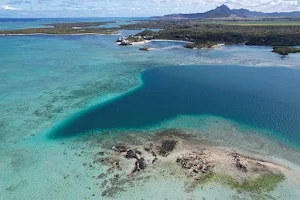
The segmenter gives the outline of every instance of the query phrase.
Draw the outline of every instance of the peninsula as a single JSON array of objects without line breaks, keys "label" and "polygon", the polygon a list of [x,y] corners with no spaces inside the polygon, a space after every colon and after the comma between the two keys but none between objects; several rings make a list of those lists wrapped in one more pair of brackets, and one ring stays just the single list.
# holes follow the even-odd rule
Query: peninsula
[{"label": "peninsula", "polygon": [[142,32],[136,35],[151,37],[155,39],[182,40],[192,42],[205,43],[210,42],[214,43],[239,44],[269,46],[291,46],[300,45],[299,32],[300,34],[300,26],[272,25],[244,25],[210,24],[204,23],[200,21],[193,20],[169,21],[162,20],[158,21],[143,22],[136,24],[127,25],[121,26],[121,29],[139,29],[143,28],[152,29],[163,29],[157,32],[152,31]]},{"label": "peninsula", "polygon": [[[0,31],[0,35],[37,34],[115,34],[122,30],[136,30],[147,29],[139,33],[128,37],[123,40],[119,39],[120,45],[130,45],[134,42],[141,42],[145,39],[161,39],[187,41],[186,48],[210,48],[219,43],[231,45],[236,44],[267,46],[278,47],[291,47],[300,45],[300,27],[299,12],[273,14],[266,14],[249,11],[244,9],[236,10],[232,10],[225,5],[223,5],[213,10],[200,14],[193,14],[175,15],[170,15],[154,19],[140,21],[136,21],[132,24],[122,25],[116,28],[104,28],[100,26],[111,22],[85,22],[63,23],[45,24],[46,26],[42,28],[33,28],[14,30],[4,30]],[[299,52],[294,49],[285,50],[276,48],[273,52],[283,55]],[[157,31],[151,31],[151,29],[160,29]]]},{"label": "peninsula", "polygon": [[[223,5],[213,10],[201,14],[185,14],[169,15],[161,17],[156,17],[157,20],[142,21],[142,22],[134,24],[122,25],[119,29],[162,29],[158,31],[147,30],[135,35],[155,39],[180,40],[190,42],[185,45],[186,48],[210,48],[219,43],[231,45],[232,44],[239,44],[265,46],[280,47],[285,46],[290,47],[300,45],[299,32],[300,34],[300,27],[299,12],[285,13],[262,13],[249,11],[244,9],[236,10],[231,10],[227,6]],[[293,51],[288,53],[295,53],[294,48]],[[278,50],[277,48],[274,52]]]}]

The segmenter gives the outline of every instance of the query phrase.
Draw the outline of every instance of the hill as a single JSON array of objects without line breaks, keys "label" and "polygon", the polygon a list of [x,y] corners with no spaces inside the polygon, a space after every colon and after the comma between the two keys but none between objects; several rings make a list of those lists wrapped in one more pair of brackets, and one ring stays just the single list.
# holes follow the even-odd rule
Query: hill
[{"label": "hill", "polygon": [[300,17],[300,11],[290,12],[278,12],[268,13],[252,11],[245,9],[231,9],[227,6],[225,5],[221,5],[223,6],[220,6],[215,9],[202,13],[181,14],[172,14],[163,16],[157,18],[164,19],[173,19],[171,20],[178,19],[199,19],[218,18],[268,18],[295,17]]}]

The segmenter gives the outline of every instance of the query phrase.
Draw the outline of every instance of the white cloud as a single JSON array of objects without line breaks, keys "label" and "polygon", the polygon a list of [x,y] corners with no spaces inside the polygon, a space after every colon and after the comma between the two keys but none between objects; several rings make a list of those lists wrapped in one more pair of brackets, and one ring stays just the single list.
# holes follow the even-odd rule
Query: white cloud
[{"label": "white cloud", "polygon": [[152,16],[179,13],[195,13],[204,12],[213,9],[223,4],[227,5],[232,9],[246,8],[253,11],[272,12],[281,12],[300,11],[300,0],[0,0],[0,14],[3,16],[18,13],[13,11],[23,10],[19,14],[41,17],[39,16],[49,17],[53,15],[58,16],[70,16],[74,17],[85,16]]},{"label": "white cloud", "polygon": [[6,5],[0,5],[0,10],[21,10],[21,9],[13,7]]}]

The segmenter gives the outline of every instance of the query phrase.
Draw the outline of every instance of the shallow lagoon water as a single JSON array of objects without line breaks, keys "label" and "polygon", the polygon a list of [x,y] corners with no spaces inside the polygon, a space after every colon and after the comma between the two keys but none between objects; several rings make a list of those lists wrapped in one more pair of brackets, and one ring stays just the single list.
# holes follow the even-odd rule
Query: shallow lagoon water
[{"label": "shallow lagoon water", "polygon": [[[136,87],[141,84],[140,76],[143,71],[160,66],[167,66],[153,70],[172,68],[176,65],[207,65],[214,66],[227,65],[231,68],[249,67],[273,66],[265,69],[286,71],[280,67],[284,66],[299,68],[299,57],[295,55],[288,56],[284,61],[279,55],[271,53],[271,48],[266,47],[226,46],[219,50],[206,50],[196,51],[182,48],[182,44],[169,42],[153,42],[152,46],[154,50],[150,52],[142,52],[138,50],[139,46],[127,47],[120,47],[114,44],[118,36],[81,35],[83,36],[20,36],[0,37],[0,89],[1,93],[0,102],[0,111],[5,114],[0,116],[0,186],[0,199],[77,199],[92,198],[92,194],[99,194],[99,186],[93,184],[92,176],[99,174],[100,169],[88,170],[82,166],[93,154],[88,153],[83,157],[76,156],[84,148],[88,151],[99,151],[98,147],[91,147],[79,138],[72,138],[61,141],[47,139],[49,131],[72,119],[74,115],[80,116],[88,110],[104,102],[106,106],[113,102],[137,91]],[[138,128],[146,132],[151,128],[173,127],[192,128],[200,126],[203,139],[211,140],[219,140],[221,145],[225,138],[231,138],[231,145],[243,143],[249,145],[249,149],[270,149],[266,152],[272,156],[290,157],[290,160],[299,160],[299,153],[283,147],[270,140],[263,140],[263,133],[256,131],[251,127],[246,131],[227,119],[201,115],[190,116],[180,115],[173,118],[164,120],[160,123],[151,124],[146,128]],[[140,199],[133,191],[127,195],[132,199]],[[292,106],[297,104],[291,100],[282,99]],[[297,199],[298,193],[294,193],[293,199]],[[286,136],[281,131],[277,136]],[[277,196],[285,197],[282,192]],[[277,137],[276,142],[284,138]],[[242,124],[247,122],[237,120]],[[157,190],[158,194],[165,192]],[[154,197],[147,193],[147,197]],[[250,139],[252,135],[258,136]],[[246,132],[248,137],[242,134]],[[124,198],[128,197],[125,192]]]},{"label": "shallow lagoon water", "polygon": [[113,23],[109,23],[105,25],[99,26],[101,27],[110,28],[114,27],[118,27],[121,25],[126,24],[130,24],[134,23],[134,20],[145,20],[146,18],[141,17],[131,18],[127,18],[109,17],[111,18],[103,17],[100,17],[96,18],[21,18],[23,19],[17,18],[0,18],[0,30],[12,30],[28,28],[41,28],[45,27],[45,24],[58,23],[62,23],[83,22],[115,22]]}]

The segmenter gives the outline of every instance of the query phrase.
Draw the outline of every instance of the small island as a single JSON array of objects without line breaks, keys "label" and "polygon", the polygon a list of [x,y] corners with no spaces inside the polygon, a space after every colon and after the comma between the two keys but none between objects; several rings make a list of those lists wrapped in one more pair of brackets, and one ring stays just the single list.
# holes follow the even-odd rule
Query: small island
[{"label": "small island", "polygon": [[279,54],[283,56],[285,56],[291,53],[296,53],[300,52],[300,48],[292,47],[288,47],[284,46],[282,47],[273,47],[273,51],[272,52]]},{"label": "small island", "polygon": [[144,44],[144,46],[140,48],[139,49],[139,50],[144,51],[149,51],[152,49],[150,48],[146,45],[149,40],[147,37],[139,35],[132,35],[125,37],[121,37],[117,39],[116,43],[122,46],[128,46],[136,44]]},{"label": "small island", "polygon": [[[299,175],[297,175],[290,169],[275,163],[270,162],[257,157],[253,157],[247,152],[233,150],[222,147],[215,146],[203,140],[199,139],[194,135],[177,129],[165,129],[146,136],[142,133],[136,133],[114,136],[119,139],[108,142],[98,142],[103,140],[99,134],[87,136],[92,141],[97,141],[94,145],[100,145],[102,150],[95,155],[91,163],[84,163],[83,166],[106,166],[107,171],[95,176],[95,180],[104,190],[101,196],[113,198],[135,183],[142,184],[148,181],[154,180],[159,176],[181,180],[184,182],[184,188],[187,193],[198,189],[210,183],[221,184],[226,188],[244,193],[255,199],[261,199],[277,188],[287,177],[296,176],[293,178],[299,179]],[[144,179],[141,177],[149,177]]]},{"label": "small island", "polygon": [[132,45],[133,43],[137,43],[144,42],[145,40],[142,36],[136,35],[129,35],[131,36],[122,37],[118,38],[116,42],[120,45],[125,46]]},{"label": "small island", "polygon": [[2,30],[0,31],[0,35],[23,35],[44,34],[63,35],[80,34],[114,34],[118,32],[114,29],[101,28],[100,26],[103,25],[110,23],[114,23],[112,22],[75,22],[73,23],[61,23],[45,24],[45,28],[30,28],[14,30]]},{"label": "small island", "polygon": [[199,49],[208,48],[212,48],[217,45],[217,42],[206,41],[206,42],[197,41],[193,43],[187,43],[183,46],[186,48],[191,49]]},{"label": "small island", "polygon": [[146,46],[138,49],[141,51],[151,51],[151,48],[150,48]]},{"label": "small island", "polygon": [[[45,24],[46,26],[42,28],[31,28],[15,30],[1,30],[0,35],[37,34],[108,34],[115,34],[122,30],[135,30],[146,29],[137,34],[128,36],[128,37],[119,38],[118,42],[125,46],[140,42],[153,39],[168,40],[187,41],[186,48],[211,48],[220,43],[229,45],[234,44],[239,44],[265,46],[270,46],[274,47],[281,46],[287,46],[291,47],[300,45],[300,37],[299,39],[300,26],[288,23],[290,21],[282,22],[282,19],[272,19],[272,21],[268,23],[267,19],[256,20],[254,24],[249,24],[248,20],[240,21],[228,21],[220,19],[217,23],[214,21],[195,19],[183,20],[176,20],[172,19],[166,20],[158,19],[160,20],[137,21],[133,24],[122,25],[117,28],[104,28],[99,26],[114,22],[85,22],[63,23]],[[161,29],[157,31],[153,31],[149,29]],[[295,49],[290,49],[292,54]],[[278,48],[273,52],[278,52]]]}]

